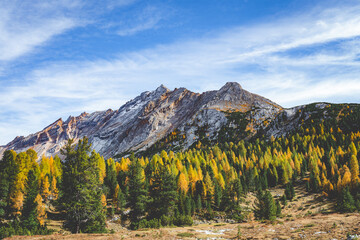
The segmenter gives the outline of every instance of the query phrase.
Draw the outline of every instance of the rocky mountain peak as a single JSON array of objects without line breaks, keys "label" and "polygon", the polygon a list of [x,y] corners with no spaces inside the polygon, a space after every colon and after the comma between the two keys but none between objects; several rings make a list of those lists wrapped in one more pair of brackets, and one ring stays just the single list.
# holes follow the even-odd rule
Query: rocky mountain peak
[{"label": "rocky mountain peak", "polygon": [[154,91],[157,93],[161,93],[162,94],[170,91],[167,87],[162,84]]},{"label": "rocky mountain peak", "polygon": [[44,131],[53,127],[57,126],[61,126],[63,123],[63,122],[62,118],[60,118],[58,119],[54,122],[43,129]]},{"label": "rocky mountain peak", "polygon": [[256,113],[256,119],[271,118],[282,108],[267,99],[244,90],[238,82],[227,82],[220,90],[205,92],[201,94],[190,91],[184,88],[178,88],[170,90],[162,84],[156,90],[143,92],[137,97],[127,102],[116,111],[108,110],[91,113],[83,113],[76,117],[70,116],[65,122],[59,119],[41,131],[25,137],[19,137],[0,149],[0,155],[7,149],[13,149],[17,151],[22,151],[31,148],[38,152],[38,155],[56,155],[68,139],[72,138],[76,141],[87,135],[94,149],[106,158],[115,156],[122,153],[134,151],[142,151],[152,146],[161,139],[176,131],[180,131],[179,135],[183,136],[182,147],[185,148],[196,142],[198,138],[195,133],[205,126],[209,126],[206,134],[211,138],[215,138],[221,127],[227,123],[226,112],[231,111],[247,112],[256,107],[264,111]]},{"label": "rocky mountain peak", "polygon": [[242,90],[243,90],[243,89],[239,83],[235,82],[228,82],[218,91],[221,92],[230,91],[234,92],[238,92]]}]

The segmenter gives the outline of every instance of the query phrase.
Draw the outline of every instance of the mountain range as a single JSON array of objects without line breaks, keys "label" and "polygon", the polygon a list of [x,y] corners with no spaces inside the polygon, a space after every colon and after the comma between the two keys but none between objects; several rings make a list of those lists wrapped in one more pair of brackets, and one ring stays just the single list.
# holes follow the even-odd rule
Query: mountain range
[{"label": "mountain range", "polygon": [[97,111],[89,114],[85,112],[76,117],[71,116],[65,121],[60,118],[42,130],[28,136],[20,136],[4,146],[0,146],[0,156],[6,149],[12,149],[19,152],[32,148],[41,156],[47,156],[59,154],[60,150],[70,138],[76,141],[87,135],[94,149],[106,158],[119,156],[128,154],[132,152],[156,151],[165,148],[176,150],[186,149],[200,141],[213,142],[249,139],[256,135],[268,137],[284,135],[300,126],[304,121],[311,120],[314,113],[320,114],[322,119],[326,119],[328,114],[326,108],[332,105],[325,103],[319,103],[288,108],[284,108],[268,99],[244,90],[238,82],[228,82],[219,90],[196,93],[183,88],[178,88],[171,90],[162,85],[153,91],[145,91],[116,110]]}]

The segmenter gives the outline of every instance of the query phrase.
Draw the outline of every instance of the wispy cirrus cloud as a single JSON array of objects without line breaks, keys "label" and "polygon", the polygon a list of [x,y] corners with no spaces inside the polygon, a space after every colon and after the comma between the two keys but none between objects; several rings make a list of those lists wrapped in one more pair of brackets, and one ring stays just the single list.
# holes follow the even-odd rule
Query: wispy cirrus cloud
[{"label": "wispy cirrus cloud", "polygon": [[[349,6],[339,6],[332,8],[315,9],[306,13],[285,17],[265,23],[257,23],[250,26],[239,26],[196,39],[181,41],[166,45],[159,45],[152,48],[125,53],[120,53],[114,58],[104,60],[56,62],[30,72],[26,77],[27,85],[19,86],[5,87],[0,90],[0,115],[14,115],[14,122],[3,127],[2,139],[8,139],[14,135],[15,126],[22,125],[24,121],[28,121],[28,127],[21,128],[16,134],[26,134],[39,129],[58,117],[81,112],[117,108],[127,100],[146,90],[153,89],[162,83],[171,88],[183,86],[195,91],[204,91],[219,88],[227,81],[236,81],[242,84],[244,88],[267,97],[286,107],[316,101],[359,101],[360,79],[359,57],[360,53],[360,3]],[[124,37],[146,29],[134,25],[132,30],[124,31]],[[148,26],[159,24],[158,20]]]},{"label": "wispy cirrus cloud", "polygon": [[57,36],[77,27],[82,27],[96,23],[104,12],[118,8],[124,7],[133,4],[137,0],[105,0],[100,2],[91,0],[87,1],[83,0],[52,0],[48,1],[34,0],[1,0],[0,5],[0,65],[26,55],[35,52]]},{"label": "wispy cirrus cloud", "polygon": [[121,23],[119,23],[119,29],[117,30],[117,34],[121,36],[130,36],[146,30],[154,29],[158,28],[161,21],[165,19],[166,19],[169,14],[168,12],[161,8],[153,6],[148,6],[143,9],[140,12],[136,13],[134,18],[128,18]]},{"label": "wispy cirrus cloud", "polygon": [[52,1],[48,2],[42,1],[16,1],[18,0],[8,1],[4,0],[0,6],[0,63],[14,60],[35,50],[35,48],[45,43],[55,36],[63,33],[68,30],[77,26],[81,23],[67,14],[65,13],[79,7],[80,2],[76,0],[72,1],[63,0],[59,1]]}]

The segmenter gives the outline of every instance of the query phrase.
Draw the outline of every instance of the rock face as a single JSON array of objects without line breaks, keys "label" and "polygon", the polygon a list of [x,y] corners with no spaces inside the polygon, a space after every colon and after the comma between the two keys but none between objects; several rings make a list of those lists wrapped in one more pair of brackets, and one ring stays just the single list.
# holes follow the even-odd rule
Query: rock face
[{"label": "rock face", "polygon": [[184,88],[175,89],[171,91],[162,85],[152,92],[144,92],[115,111],[110,110],[95,112],[90,114],[84,113],[77,117],[70,117],[65,121],[59,119],[42,130],[26,137],[17,137],[11,142],[0,148],[0,155],[8,148],[20,152],[32,147],[40,156],[44,154],[48,156],[58,154],[68,139],[72,138],[76,141],[84,136],[88,137],[94,149],[106,158],[132,151],[143,151],[150,147],[156,142],[176,130],[186,137],[182,148],[186,148],[197,141],[196,131],[204,125],[208,126],[206,134],[210,139],[215,137],[219,131],[227,122],[226,112],[252,112],[252,119],[259,122],[260,126],[264,119],[271,121],[284,109],[280,106],[267,99],[244,90],[238,83],[231,82],[225,84],[220,90],[205,92],[201,94],[192,92]]}]

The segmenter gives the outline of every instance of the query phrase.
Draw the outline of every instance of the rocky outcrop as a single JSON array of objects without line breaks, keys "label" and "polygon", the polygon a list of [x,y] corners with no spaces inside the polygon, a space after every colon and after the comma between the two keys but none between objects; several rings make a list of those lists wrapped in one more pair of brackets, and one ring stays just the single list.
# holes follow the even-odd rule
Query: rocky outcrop
[{"label": "rocky outcrop", "polygon": [[207,125],[207,134],[210,138],[214,138],[223,125],[227,123],[226,112],[247,112],[251,110],[253,119],[261,124],[264,120],[270,121],[283,110],[280,106],[263,97],[251,93],[245,90],[237,83],[226,83],[219,91],[209,91],[201,94],[192,92],[184,88],[175,89],[171,91],[162,85],[152,92],[144,92],[114,111],[110,109],[89,114],[83,113],[77,117],[70,117],[65,121],[59,119],[42,130],[26,137],[17,137],[11,142],[0,149],[0,154],[7,149],[13,149],[18,152],[31,148],[38,152],[39,157],[44,154],[48,156],[58,154],[68,139],[72,138],[76,141],[87,135],[95,150],[107,158],[126,152],[146,150],[157,141],[177,129],[186,137],[183,149],[197,141],[196,131],[202,126]]}]

